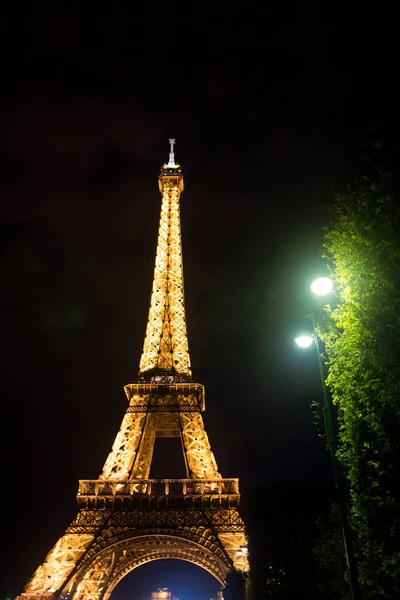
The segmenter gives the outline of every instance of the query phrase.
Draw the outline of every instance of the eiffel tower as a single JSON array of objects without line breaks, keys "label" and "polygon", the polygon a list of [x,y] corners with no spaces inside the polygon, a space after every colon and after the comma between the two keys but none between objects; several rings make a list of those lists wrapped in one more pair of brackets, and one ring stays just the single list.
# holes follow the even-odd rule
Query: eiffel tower
[{"label": "eiffel tower", "polygon": [[[191,562],[210,572],[224,588],[229,571],[247,572],[248,567],[245,526],[238,512],[239,498],[238,479],[222,477],[211,449],[201,414],[204,409],[204,386],[192,379],[185,318],[180,216],[180,197],[184,184],[180,165],[175,163],[174,152],[175,140],[170,139],[169,162],[162,166],[158,181],[162,199],[155,267],[148,321],[137,381],[124,386],[129,406],[98,480],[80,480],[77,495],[78,512],[76,517],[32,576],[17,600],[107,600],[126,573],[147,562],[160,559],[179,559]],[[181,439],[186,472],[186,479],[149,479],[155,438],[176,437]]]}]

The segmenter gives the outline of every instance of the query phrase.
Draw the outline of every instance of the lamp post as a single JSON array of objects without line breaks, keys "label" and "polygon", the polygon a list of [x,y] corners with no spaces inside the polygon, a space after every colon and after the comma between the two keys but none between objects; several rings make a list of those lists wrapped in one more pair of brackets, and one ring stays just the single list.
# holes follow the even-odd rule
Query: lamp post
[{"label": "lamp post", "polygon": [[[343,490],[342,477],[336,454],[337,449],[332,420],[331,401],[330,397],[327,392],[318,336],[316,326],[314,312],[311,316],[312,321],[313,335],[301,335],[294,340],[299,347],[305,348],[310,346],[314,343],[317,352],[319,371],[322,389],[322,397],[323,399],[322,410],[328,450],[330,454],[332,464],[334,481],[340,514],[342,534],[347,564],[350,588],[352,600],[361,600],[361,592],[359,586],[357,569],[355,561],[352,540],[352,534],[350,529]],[[328,278],[318,278],[311,285],[311,291],[317,295],[326,295],[332,290],[333,282]]]}]

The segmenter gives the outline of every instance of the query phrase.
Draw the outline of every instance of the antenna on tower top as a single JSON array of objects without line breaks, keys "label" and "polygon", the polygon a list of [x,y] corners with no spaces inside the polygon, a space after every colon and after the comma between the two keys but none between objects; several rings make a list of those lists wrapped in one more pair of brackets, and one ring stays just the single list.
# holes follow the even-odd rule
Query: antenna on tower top
[{"label": "antenna on tower top", "polygon": [[167,166],[171,168],[177,167],[176,166],[174,156],[174,148],[175,142],[176,142],[174,138],[170,138],[169,140],[170,146],[169,161]]}]

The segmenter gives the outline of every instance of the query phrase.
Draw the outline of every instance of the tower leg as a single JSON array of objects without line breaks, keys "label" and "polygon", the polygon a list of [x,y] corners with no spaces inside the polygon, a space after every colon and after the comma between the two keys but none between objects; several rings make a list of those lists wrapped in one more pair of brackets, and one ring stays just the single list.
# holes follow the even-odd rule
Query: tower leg
[{"label": "tower leg", "polygon": [[127,412],[124,417],[119,431],[114,442],[113,447],[104,465],[102,474],[100,475],[100,479],[108,481],[114,480],[119,481],[128,480],[132,466],[134,462],[146,419],[146,413],[131,413]]},{"label": "tower leg", "polygon": [[107,586],[112,575],[115,564],[116,557],[114,551],[102,557],[101,560],[94,561],[90,568],[87,570],[82,578],[77,580],[71,588],[71,597],[75,600],[102,600],[106,594]]},{"label": "tower leg", "polygon": [[131,479],[149,479],[150,471],[154,449],[156,434],[156,428],[155,413],[148,413],[144,424],[142,437],[139,444],[133,465]]},{"label": "tower leg", "polygon": [[180,419],[182,436],[186,460],[193,479],[219,479],[221,478],[216,461],[211,449],[207,434],[205,430],[201,413],[180,413]]},{"label": "tower leg", "polygon": [[24,593],[18,596],[16,600],[31,600],[53,598],[53,596],[63,585],[74,569],[76,564],[86,551],[95,537],[93,534],[66,534],[60,538],[47,556],[43,564],[39,566],[25,588]]}]

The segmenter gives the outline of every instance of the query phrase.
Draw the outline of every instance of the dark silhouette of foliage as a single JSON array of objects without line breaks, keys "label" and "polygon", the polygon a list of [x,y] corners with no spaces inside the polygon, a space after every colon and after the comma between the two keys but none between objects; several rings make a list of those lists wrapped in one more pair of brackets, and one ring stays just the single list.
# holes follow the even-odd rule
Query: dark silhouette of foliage
[{"label": "dark silhouette of foliage", "polygon": [[224,591],[224,600],[244,600],[246,592],[245,589],[245,579],[241,573],[235,572],[230,572],[227,577],[227,585]]},{"label": "dark silhouette of foliage", "polygon": [[350,599],[346,562],[342,536],[339,507],[335,504],[331,506],[329,517],[326,519],[320,517],[317,521],[318,536],[315,545],[313,553],[317,569],[317,583],[318,597],[322,600],[346,600]]},{"label": "dark silhouette of foliage", "polygon": [[249,541],[249,557],[251,570],[246,587],[246,600],[284,600],[294,598],[308,600],[316,599],[315,565],[313,558],[314,539],[316,534],[315,522],[318,515],[327,510],[333,495],[333,488],[320,485],[276,482],[263,487],[254,489],[249,501],[247,522]]}]

